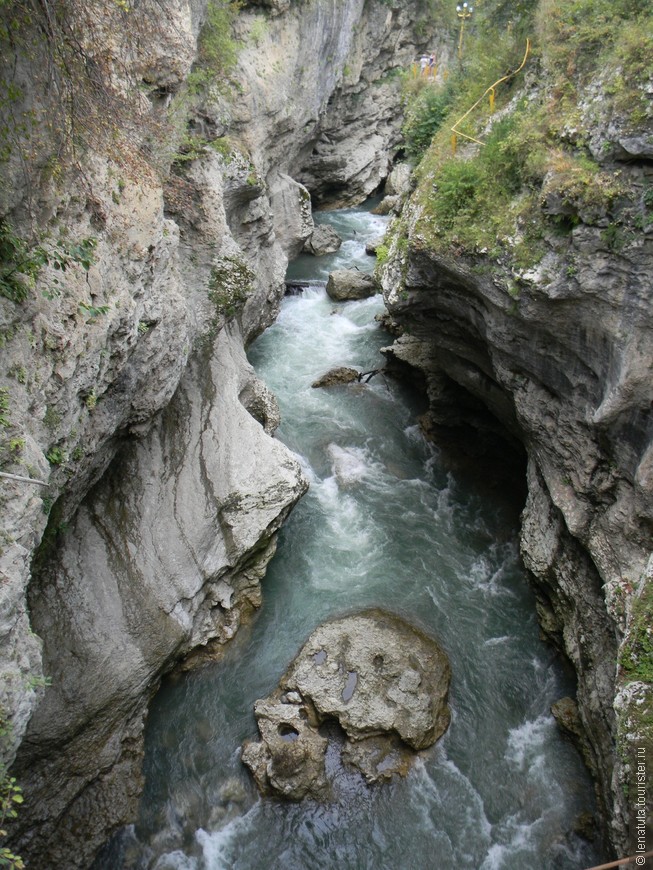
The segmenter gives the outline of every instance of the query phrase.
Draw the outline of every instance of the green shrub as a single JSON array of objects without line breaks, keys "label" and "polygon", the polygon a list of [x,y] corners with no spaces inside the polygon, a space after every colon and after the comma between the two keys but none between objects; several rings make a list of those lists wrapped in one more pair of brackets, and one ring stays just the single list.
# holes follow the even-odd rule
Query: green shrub
[{"label": "green shrub", "polygon": [[222,157],[227,164],[232,162],[235,149],[228,137],[219,137],[209,142],[208,145],[218,154]]},{"label": "green shrub", "polygon": [[[26,240],[19,237],[6,221],[1,221],[0,226],[0,295],[17,303],[23,302],[33,287],[42,269],[49,265],[57,272],[64,273],[71,265],[80,265],[85,271],[89,270],[94,260],[94,252],[97,240],[91,236],[77,243],[58,241],[47,248],[42,245],[30,246]],[[60,278],[52,278],[44,293],[48,299],[59,294]]]},{"label": "green shrub", "polygon": [[653,683],[653,583],[649,581],[638,599],[634,602],[632,610],[632,617],[628,634],[621,651],[619,661],[624,677],[630,681],[640,680],[647,683]]},{"label": "green shrub", "polygon": [[227,75],[233,68],[236,63],[239,45],[231,36],[233,22],[239,8],[238,3],[227,0],[210,0],[207,10],[207,16],[198,41],[198,64],[204,69],[209,71],[215,75]]},{"label": "green shrub", "polygon": [[0,226],[0,295],[16,303],[22,302],[27,298],[29,291],[45,262],[41,250],[31,251],[26,241],[18,236],[6,221],[1,221]]},{"label": "green shrub", "polygon": [[606,56],[619,38],[622,28],[627,21],[634,24],[638,17],[650,12],[650,3],[646,0],[542,0],[537,16],[538,28],[542,41],[546,48],[546,55],[551,66],[566,79],[575,74],[584,74],[596,68],[600,58]]},{"label": "green shrub", "polygon": [[411,100],[406,113],[406,120],[403,127],[403,134],[405,139],[407,153],[414,157],[420,157],[429,146],[434,135],[440,128],[449,111],[453,96],[453,90],[450,86],[438,87],[426,83],[419,91],[415,99]]},{"label": "green shrub", "polygon": [[9,398],[9,391],[5,388],[0,388],[0,428],[7,428],[9,425],[9,409],[10,405]]},{"label": "green shrub", "polygon": [[385,244],[381,244],[377,246],[375,255],[378,264],[383,265],[387,261],[389,254],[389,247]]},{"label": "green shrub", "polygon": [[46,453],[46,457],[51,465],[58,465],[62,464],[66,461],[66,457],[65,453],[62,448],[57,447],[53,447]]},{"label": "green shrub", "polygon": [[[7,823],[17,817],[17,809],[23,802],[22,788],[18,786],[15,778],[10,776],[4,763],[0,760],[0,841],[7,837]],[[0,846],[0,866],[12,870],[24,870],[25,865],[22,859],[5,846]],[[12,729],[4,710],[0,707],[0,756],[4,755],[11,741]]]},{"label": "green shrub", "polygon": [[441,228],[450,229],[461,212],[465,212],[466,220],[471,218],[478,190],[483,185],[482,168],[477,162],[460,159],[456,159],[445,164],[437,178],[437,186],[432,205],[432,210]]}]

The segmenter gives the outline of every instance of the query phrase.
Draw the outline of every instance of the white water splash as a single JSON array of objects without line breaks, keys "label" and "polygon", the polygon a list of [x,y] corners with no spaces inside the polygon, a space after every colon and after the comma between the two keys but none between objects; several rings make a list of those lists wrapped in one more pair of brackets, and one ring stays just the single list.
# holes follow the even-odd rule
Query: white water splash
[{"label": "white water splash", "polygon": [[152,869],[153,870],[199,870],[198,860],[187,855],[181,851],[178,850],[171,853],[165,854],[159,857]]},{"label": "white water splash", "polygon": [[506,752],[504,756],[508,762],[514,765],[520,770],[524,770],[527,765],[531,771],[540,766],[544,760],[544,751],[557,727],[552,715],[539,715],[535,720],[528,720],[509,732]]},{"label": "white water splash", "polygon": [[214,832],[208,832],[201,828],[195,834],[196,839],[202,850],[203,856],[202,870],[231,870],[234,863],[233,849],[238,839],[246,834],[258,814],[259,803],[256,803],[247,813],[232,820],[219,830]]}]

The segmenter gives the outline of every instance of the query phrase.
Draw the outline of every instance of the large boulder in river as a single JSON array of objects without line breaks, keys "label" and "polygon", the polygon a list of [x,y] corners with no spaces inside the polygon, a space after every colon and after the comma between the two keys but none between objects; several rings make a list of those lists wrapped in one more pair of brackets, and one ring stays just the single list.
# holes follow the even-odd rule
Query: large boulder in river
[{"label": "large boulder in river", "polygon": [[316,225],[314,230],[310,237],[305,241],[303,251],[314,256],[321,256],[338,251],[342,244],[342,240],[336,231],[331,227],[327,225]]},{"label": "large boulder in river", "polygon": [[329,297],[335,301],[341,301],[358,300],[372,296],[379,292],[379,287],[372,275],[348,269],[334,270],[329,276],[326,287],[326,291]]},{"label": "large boulder in river", "polygon": [[413,749],[423,749],[433,744],[445,731],[449,722],[449,711],[446,703],[450,678],[450,667],[446,656],[436,642],[397,616],[378,610],[371,610],[323,624],[313,632],[281,682],[282,687],[309,698],[321,718],[335,717],[350,738],[355,740],[383,733],[395,733]]},{"label": "large boulder in river", "polygon": [[447,700],[450,677],[449,660],[436,642],[400,618],[380,610],[370,610],[324,623],[313,632],[271,696],[254,706],[262,740],[245,744],[241,758],[251,769],[262,793],[298,799],[305,796],[328,797],[332,784],[326,779],[325,764],[328,740],[318,733],[318,726],[333,719],[337,722],[346,735],[341,761],[360,770],[369,782],[390,778],[395,773],[405,773],[415,752],[431,746],[447,729],[450,717]]},{"label": "large boulder in river", "polygon": [[313,382],[311,386],[317,388],[327,387],[355,382],[361,380],[361,374],[358,370],[351,367],[339,366],[330,370]]}]

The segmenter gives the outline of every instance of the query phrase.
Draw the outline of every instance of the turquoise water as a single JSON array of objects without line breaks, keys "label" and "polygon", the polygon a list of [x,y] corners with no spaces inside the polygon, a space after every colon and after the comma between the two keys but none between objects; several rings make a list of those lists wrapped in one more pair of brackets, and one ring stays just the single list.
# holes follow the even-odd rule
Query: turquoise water
[{"label": "turquoise water", "polygon": [[[534,601],[517,550],[518,509],[508,498],[452,474],[437,451],[423,440],[416,422],[420,402],[396,383],[377,375],[369,384],[314,390],[310,383],[334,365],[353,365],[367,371],[383,364],[379,349],[392,341],[373,318],[384,309],[380,298],[336,305],[327,298],[322,282],[330,269],[352,263],[369,270],[373,261],[363,253],[364,242],[382,233],[384,220],[355,209],[323,216],[351,240],[329,259],[302,258],[292,266],[292,278],[314,281],[302,294],[286,298],[279,319],[251,348],[251,363],[279,398],[283,422],[277,435],[299,456],[311,486],[281,533],[278,551],[263,583],[263,606],[250,626],[240,631],[223,661],[165,685],[152,704],[147,731],[145,768],[146,786],[139,821],[109,848],[100,867],[166,870],[265,870],[269,868],[343,870],[578,870],[598,862],[599,854],[571,831],[580,812],[594,810],[591,784],[575,750],[561,738],[549,711],[552,702],[573,691],[551,649],[539,640]],[[451,657],[451,728],[435,747],[421,754],[408,777],[372,787],[331,760],[338,775],[334,802],[292,804],[260,798],[239,756],[241,741],[256,734],[253,703],[270,692],[312,629],[326,618],[371,604],[395,611],[435,636]]]}]

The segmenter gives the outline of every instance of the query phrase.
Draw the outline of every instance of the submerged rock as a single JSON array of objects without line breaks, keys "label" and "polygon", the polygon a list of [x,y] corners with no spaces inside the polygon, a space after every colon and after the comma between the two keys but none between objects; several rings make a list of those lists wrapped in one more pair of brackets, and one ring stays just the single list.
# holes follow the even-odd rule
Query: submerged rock
[{"label": "submerged rock", "polygon": [[342,244],[342,240],[338,234],[333,228],[326,225],[316,225],[312,235],[305,241],[303,251],[306,253],[316,256],[321,256],[338,251]]},{"label": "submerged rock", "polygon": [[261,737],[260,742],[246,742],[242,756],[263,794],[273,793],[291,799],[328,797],[331,787],[324,768],[329,739],[320,735],[318,728],[324,721],[335,720],[345,733],[342,761],[359,769],[369,783],[407,772],[415,750],[425,749],[435,743],[448,727],[450,717],[447,700],[450,677],[449,661],[437,643],[400,618],[380,610],[369,610],[325,623],[314,631],[270,697],[256,702],[255,711]]},{"label": "submerged rock", "polygon": [[359,272],[355,270],[342,269],[333,271],[329,276],[326,287],[326,292],[331,299],[338,301],[358,300],[372,296],[379,292],[379,287],[372,275]]}]

